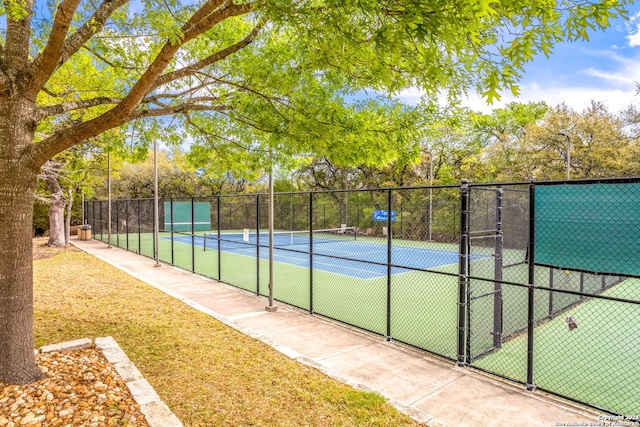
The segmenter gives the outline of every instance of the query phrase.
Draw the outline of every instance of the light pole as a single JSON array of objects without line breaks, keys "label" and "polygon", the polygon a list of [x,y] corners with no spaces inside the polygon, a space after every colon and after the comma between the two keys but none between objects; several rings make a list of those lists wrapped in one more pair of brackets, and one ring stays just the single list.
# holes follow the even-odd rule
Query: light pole
[{"label": "light pole", "polygon": [[273,312],[277,311],[277,307],[273,305],[273,269],[274,247],[273,235],[274,229],[274,196],[273,173],[273,154],[270,150],[270,159],[268,181],[268,197],[269,201],[268,210],[268,222],[269,244],[269,296],[268,298],[269,302],[265,309],[268,312]]},{"label": "light pole", "polygon": [[108,248],[111,248],[111,192],[111,171],[110,152],[107,153],[108,157],[108,179],[107,177],[108,185]]},{"label": "light pole", "polygon": [[431,241],[432,239],[432,221],[433,217],[432,213],[433,205],[433,187],[432,189],[433,183],[433,151],[429,149],[426,149],[422,151],[429,156],[429,212],[428,222],[429,220],[428,227],[428,240]]},{"label": "light pole", "polygon": [[85,191],[81,190],[81,198],[82,210],[81,225],[84,225],[85,223],[85,205],[84,192]]},{"label": "light pole", "polygon": [[559,136],[564,136],[567,140],[567,154],[566,158],[567,158],[566,164],[567,170],[567,180],[570,180],[570,176],[571,158],[571,146],[570,137],[567,133],[563,132],[556,134]]},{"label": "light pole", "polygon": [[158,184],[158,168],[157,141],[157,137],[154,141],[154,257],[155,263],[154,267],[160,267],[161,265],[159,262],[159,207]]},{"label": "light pole", "polygon": [[433,216],[432,212],[433,204],[433,187],[432,189],[433,183],[433,152],[429,151],[430,162],[429,165],[429,187],[430,185],[429,192],[429,227],[428,231],[429,237],[429,241],[433,240],[432,239],[432,222]]},{"label": "light pole", "polygon": [[571,144],[569,135],[565,135],[567,139],[567,180],[570,180],[571,154]]}]

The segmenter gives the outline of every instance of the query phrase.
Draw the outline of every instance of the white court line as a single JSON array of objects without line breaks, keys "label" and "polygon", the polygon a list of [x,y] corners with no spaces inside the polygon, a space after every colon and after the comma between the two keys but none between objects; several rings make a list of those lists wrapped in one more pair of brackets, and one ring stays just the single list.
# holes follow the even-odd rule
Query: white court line
[{"label": "white court line", "polygon": [[330,251],[334,254],[330,255],[325,255],[318,252],[314,252],[314,255],[333,256],[331,255],[338,254],[352,255],[371,254],[381,254],[385,256],[386,258],[386,251],[367,251],[365,252],[361,251],[355,252],[349,251],[351,252],[344,251],[332,250]]}]

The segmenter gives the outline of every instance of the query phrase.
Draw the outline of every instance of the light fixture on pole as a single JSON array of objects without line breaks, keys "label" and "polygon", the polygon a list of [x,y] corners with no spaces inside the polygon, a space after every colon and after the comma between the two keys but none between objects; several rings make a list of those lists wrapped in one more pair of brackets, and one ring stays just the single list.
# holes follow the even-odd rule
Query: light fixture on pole
[{"label": "light fixture on pole", "polygon": [[154,253],[155,267],[160,267],[161,265],[159,261],[159,207],[158,184],[158,154],[157,139],[154,139],[154,211]]},{"label": "light fixture on pole", "polygon": [[567,140],[567,147],[566,154],[567,152],[566,158],[567,180],[570,180],[571,157],[571,145],[570,136],[566,133],[564,131],[557,134],[559,136],[564,136]]},{"label": "light fixture on pole", "polygon": [[571,162],[571,144],[569,135],[565,135],[567,139],[567,180],[570,180]]},{"label": "light fixture on pole", "polygon": [[433,217],[432,213],[433,205],[433,188],[432,190],[433,182],[433,151],[430,149],[423,149],[424,153],[429,155],[429,203],[428,226],[428,240],[431,241],[432,239],[432,221]]},{"label": "light fixture on pole", "polygon": [[432,239],[432,222],[433,216],[432,212],[433,208],[433,187],[432,189],[433,183],[433,152],[429,151],[430,162],[429,165],[429,187],[430,185],[429,192],[429,219],[428,236],[428,240],[431,241]]},{"label": "light fixture on pole", "polygon": [[84,225],[86,220],[85,219],[85,207],[84,192],[85,191],[81,190],[81,198],[82,212],[81,221],[81,225]]},{"label": "light fixture on pole", "polygon": [[273,156],[271,151],[270,153],[270,159],[268,181],[268,197],[269,201],[268,208],[268,223],[269,245],[269,285],[268,283],[269,291],[269,304],[265,308],[266,311],[271,312],[277,311],[277,307],[273,305],[273,269],[274,247],[273,235],[274,229],[274,196],[273,173]]}]

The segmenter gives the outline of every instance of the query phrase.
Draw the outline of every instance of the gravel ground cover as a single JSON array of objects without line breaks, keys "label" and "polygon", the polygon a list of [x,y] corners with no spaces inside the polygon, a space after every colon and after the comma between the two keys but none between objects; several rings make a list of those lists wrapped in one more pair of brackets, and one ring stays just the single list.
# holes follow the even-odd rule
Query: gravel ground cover
[{"label": "gravel ground cover", "polygon": [[83,426],[92,427],[114,426],[147,427],[145,417],[140,413],[139,406],[133,400],[126,385],[114,369],[96,349],[86,349],[77,351],[67,352],[40,353],[36,355],[38,365],[47,377],[37,383],[19,386],[0,384],[0,427],[32,426],[43,427]]}]

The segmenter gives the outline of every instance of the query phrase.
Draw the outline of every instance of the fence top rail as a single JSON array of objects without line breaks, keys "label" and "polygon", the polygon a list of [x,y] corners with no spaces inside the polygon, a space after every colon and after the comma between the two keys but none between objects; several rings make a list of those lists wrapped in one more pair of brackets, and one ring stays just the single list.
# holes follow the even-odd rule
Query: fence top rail
[{"label": "fence top rail", "polygon": [[[112,198],[112,202],[121,201],[154,201],[153,197],[149,198],[140,198],[124,199],[120,199]],[[94,199],[90,200],[85,200],[86,203],[99,202],[108,202],[108,199]],[[159,199],[162,200],[162,199],[163,198]]]},{"label": "fence top rail", "polygon": [[501,182],[475,183],[469,183],[469,187],[485,187],[508,186],[523,186],[532,184],[539,185],[562,185],[566,184],[577,185],[602,184],[631,183],[640,183],[640,176],[634,177],[610,178],[594,178],[582,179],[560,180],[538,181]]},{"label": "fence top rail", "polygon": [[[563,185],[567,184],[576,185],[640,183],[640,176],[636,177],[612,178],[598,178],[567,180],[503,182],[483,183],[469,183],[468,186],[478,188],[514,186],[525,186],[533,184],[542,186],[547,185]],[[275,196],[282,195],[300,195],[319,194],[342,193],[375,192],[423,190],[437,189],[460,188],[460,184],[449,184],[447,185],[392,187],[358,188],[350,189],[316,190],[301,191],[279,192],[274,193]],[[268,196],[268,193],[242,193],[240,194],[225,194],[206,196],[182,196],[169,198],[161,197],[161,201],[179,201],[179,199],[210,200],[225,197],[247,197]],[[112,199],[112,201],[152,201],[154,198],[135,198],[133,199]],[[97,202],[108,201],[104,199],[92,199],[85,202]]]},{"label": "fence top rail", "polygon": [[585,179],[569,180],[551,181],[547,181],[535,182],[536,185],[557,185],[568,184],[577,185],[600,184],[613,184],[636,183],[640,183],[640,177],[626,177],[622,178],[605,178]]},{"label": "fence top rail", "polygon": [[[400,187],[384,187],[368,188],[346,189],[324,190],[314,190],[287,192],[278,192],[274,193],[275,196],[282,195],[302,195],[317,194],[340,193],[368,192],[375,191],[381,192],[386,191],[403,191],[436,189],[455,188],[459,188],[461,185],[453,184],[447,185],[420,186]],[[160,197],[160,201],[181,201],[181,199],[208,200],[216,200],[217,198],[238,197],[254,197],[259,196],[264,197],[268,196],[268,193],[237,193],[235,194],[224,194],[205,196],[181,196],[168,198],[166,197]],[[137,198],[133,199],[112,199],[112,201],[118,200],[122,201],[126,200],[133,201],[139,200],[143,201],[148,200],[155,200],[152,198]],[[95,199],[91,200],[86,200],[86,202],[95,202],[108,201],[105,199]]]}]

